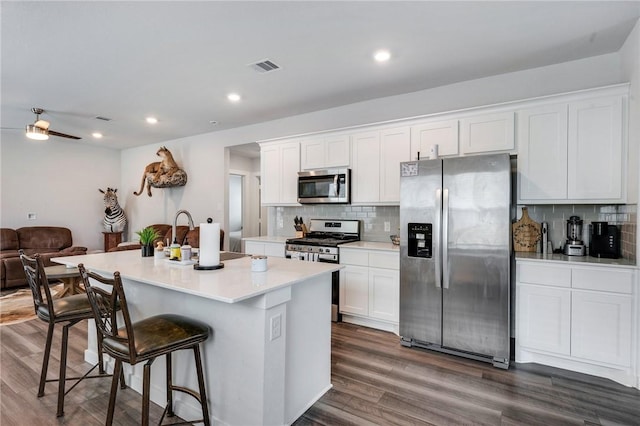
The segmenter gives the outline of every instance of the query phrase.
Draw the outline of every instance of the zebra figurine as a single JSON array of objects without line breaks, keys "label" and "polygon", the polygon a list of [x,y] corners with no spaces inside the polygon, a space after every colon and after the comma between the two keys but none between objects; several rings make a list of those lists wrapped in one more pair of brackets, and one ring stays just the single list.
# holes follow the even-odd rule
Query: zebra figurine
[{"label": "zebra figurine", "polygon": [[118,189],[107,188],[106,192],[101,189],[98,191],[104,194],[105,216],[104,215],[103,225],[106,232],[116,233],[124,231],[127,221],[125,214],[118,202],[116,193]]}]

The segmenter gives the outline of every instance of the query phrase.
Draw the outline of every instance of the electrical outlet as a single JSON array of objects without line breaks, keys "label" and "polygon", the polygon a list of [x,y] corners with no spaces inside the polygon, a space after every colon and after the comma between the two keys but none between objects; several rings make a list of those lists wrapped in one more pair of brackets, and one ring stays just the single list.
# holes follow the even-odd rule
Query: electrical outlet
[{"label": "electrical outlet", "polygon": [[390,222],[386,221],[384,223],[384,231],[386,232],[390,232]]},{"label": "electrical outlet", "polygon": [[37,218],[37,217],[36,213],[28,213],[28,220],[36,220]]},{"label": "electrical outlet", "polygon": [[281,335],[281,314],[279,314],[270,318],[270,340],[272,341],[280,337]]}]

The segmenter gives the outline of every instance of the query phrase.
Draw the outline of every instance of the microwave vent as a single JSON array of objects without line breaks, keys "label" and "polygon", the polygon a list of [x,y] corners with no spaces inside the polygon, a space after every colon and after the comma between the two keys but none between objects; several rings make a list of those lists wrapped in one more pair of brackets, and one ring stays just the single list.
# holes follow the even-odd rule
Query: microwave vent
[{"label": "microwave vent", "polygon": [[248,65],[256,71],[261,73],[265,73],[278,70],[280,67],[269,59],[265,59],[265,60],[252,64]]}]

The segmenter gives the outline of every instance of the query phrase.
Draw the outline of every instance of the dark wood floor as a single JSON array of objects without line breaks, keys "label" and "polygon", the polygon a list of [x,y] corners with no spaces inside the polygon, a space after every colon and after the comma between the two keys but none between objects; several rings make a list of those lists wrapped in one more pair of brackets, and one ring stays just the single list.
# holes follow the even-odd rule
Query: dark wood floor
[{"label": "dark wood floor", "polygon": [[[332,348],[332,380],[334,387],[326,394],[297,421],[296,425],[515,425],[640,425],[640,391],[604,379],[536,365],[518,365],[506,371],[496,369],[487,364],[435,353],[401,347],[397,335],[345,324],[333,325]],[[0,376],[1,382],[0,425],[104,425],[110,379],[95,379],[81,384],[67,396],[64,419],[55,419],[55,384],[47,384],[47,394],[41,398],[36,397],[38,376],[46,330],[44,321],[35,320],[17,324],[0,327]],[[140,422],[140,395],[128,388],[119,394],[115,425],[134,425]],[[86,325],[72,328],[69,365],[80,374],[88,367],[83,361],[83,350],[86,343]],[[51,373],[57,370],[58,346],[54,346]],[[152,405],[152,419],[161,417],[161,407]]]}]

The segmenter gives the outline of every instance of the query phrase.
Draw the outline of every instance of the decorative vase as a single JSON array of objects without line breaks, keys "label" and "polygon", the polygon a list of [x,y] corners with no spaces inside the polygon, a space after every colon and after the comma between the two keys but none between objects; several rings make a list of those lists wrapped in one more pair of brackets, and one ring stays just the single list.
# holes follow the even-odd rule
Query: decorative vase
[{"label": "decorative vase", "polygon": [[142,245],[141,248],[142,253],[142,257],[153,257],[154,255],[154,248],[152,244],[147,244],[149,245]]}]

